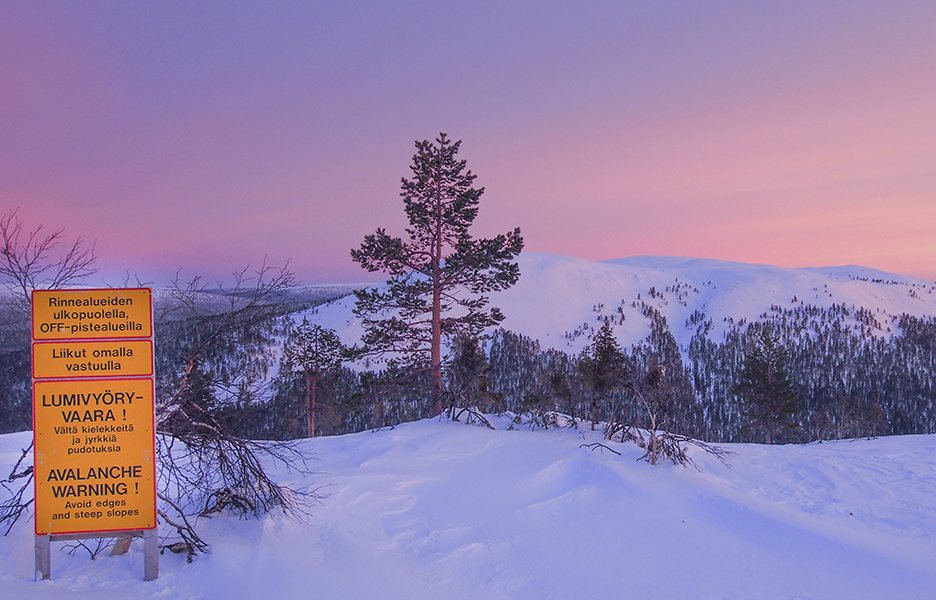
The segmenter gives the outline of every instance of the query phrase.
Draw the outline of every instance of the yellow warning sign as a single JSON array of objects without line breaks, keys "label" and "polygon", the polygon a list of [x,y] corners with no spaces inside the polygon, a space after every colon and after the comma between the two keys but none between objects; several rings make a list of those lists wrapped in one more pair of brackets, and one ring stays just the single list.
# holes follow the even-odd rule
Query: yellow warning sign
[{"label": "yellow warning sign", "polygon": [[56,378],[120,377],[148,376],[153,374],[153,346],[151,340],[119,340],[115,341],[41,342],[33,343],[33,377],[37,379]]},{"label": "yellow warning sign", "polygon": [[154,528],[156,524],[153,383],[151,378],[134,379],[34,381],[35,490],[36,494],[35,512],[36,534],[74,533]]},{"label": "yellow warning sign", "polygon": [[146,338],[152,336],[152,293],[150,288],[132,288],[126,289],[68,290],[35,290],[32,294],[32,323],[34,340],[122,339],[127,338]]}]

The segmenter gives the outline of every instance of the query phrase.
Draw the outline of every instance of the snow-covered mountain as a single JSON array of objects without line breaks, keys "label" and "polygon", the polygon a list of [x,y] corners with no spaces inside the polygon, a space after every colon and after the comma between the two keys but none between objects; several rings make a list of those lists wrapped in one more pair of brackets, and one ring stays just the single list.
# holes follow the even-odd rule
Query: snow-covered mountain
[{"label": "snow-covered mountain", "polygon": [[[709,338],[720,342],[729,323],[756,320],[771,310],[810,306],[825,310],[835,305],[868,309],[880,324],[874,334],[889,335],[893,318],[903,313],[919,317],[936,315],[936,285],[930,282],[858,266],[795,269],[715,260],[668,257],[636,257],[600,262],[534,252],[523,252],[518,259],[522,277],[511,289],[491,295],[491,304],[500,307],[506,317],[501,327],[539,340],[542,348],[553,348],[576,354],[583,349],[604,318],[612,318],[619,342],[626,346],[640,342],[650,333],[650,323],[641,311],[643,305],[652,306],[666,318],[677,342],[685,348],[701,321],[712,320]],[[318,308],[314,320],[338,331],[350,342],[361,334],[353,313],[354,297],[347,297]]]}]

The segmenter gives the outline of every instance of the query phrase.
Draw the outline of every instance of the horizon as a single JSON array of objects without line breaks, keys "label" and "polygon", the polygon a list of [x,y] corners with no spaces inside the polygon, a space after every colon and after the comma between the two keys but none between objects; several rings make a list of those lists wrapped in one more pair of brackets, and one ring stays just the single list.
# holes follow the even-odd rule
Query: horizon
[{"label": "horizon", "polygon": [[568,5],[530,2],[375,6],[357,1],[334,5],[163,2],[158,4],[0,2],[0,132],[0,208],[17,209],[28,231],[39,225],[96,243],[100,281],[168,282],[175,273],[214,280],[262,263],[290,266],[304,284],[383,281],[353,264],[348,253],[379,227],[401,236],[406,225],[398,182],[408,174],[415,141],[448,133],[485,191],[472,233],[485,238],[520,227],[528,250],[595,261],[638,256],[681,256],[795,268],[854,265],[936,281],[936,103],[936,5],[838,1],[819,5]]},{"label": "horizon", "polygon": [[[701,257],[661,255],[636,255],[594,260],[575,256],[532,250],[523,250],[521,255],[533,254],[598,263],[613,264],[640,259],[675,260],[680,261],[670,266],[636,265],[621,265],[653,270],[665,270],[683,266],[683,262],[702,261],[726,264],[796,270],[861,269],[865,269],[887,275],[916,279],[923,282],[936,284],[936,281],[898,272],[886,271],[865,265],[854,264],[793,266],[789,267],[764,263]],[[106,273],[98,270],[83,283],[73,286],[78,289],[96,289],[148,287],[155,289],[164,289],[170,286],[171,278],[163,281],[127,279],[127,273]],[[297,276],[293,287],[364,286],[380,285],[388,279],[386,275],[375,274],[370,281],[362,277],[356,280],[333,280],[312,282],[304,281]],[[212,293],[216,290],[218,282],[227,285],[231,280],[223,276],[211,278],[197,273],[188,273],[179,268],[179,282],[186,282],[195,277],[200,277],[207,285],[207,292]],[[252,265],[246,265],[249,273],[253,271]]]}]

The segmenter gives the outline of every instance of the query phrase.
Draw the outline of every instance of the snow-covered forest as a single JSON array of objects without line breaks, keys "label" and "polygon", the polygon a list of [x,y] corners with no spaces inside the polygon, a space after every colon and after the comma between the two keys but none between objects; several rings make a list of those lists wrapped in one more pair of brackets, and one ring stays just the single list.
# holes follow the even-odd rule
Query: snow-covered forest
[{"label": "snow-covered forest", "polygon": [[[474,403],[490,412],[556,411],[574,416],[586,397],[578,366],[599,328],[609,322],[634,374],[645,372],[651,362],[664,366],[674,399],[673,424],[684,433],[712,442],[761,441],[747,427],[735,389],[749,339],[766,325],[774,327],[789,355],[788,368],[799,406],[795,432],[780,441],[806,442],[820,439],[933,432],[936,428],[936,320],[936,284],[856,267],[820,270],[798,270],[730,263],[656,258],[600,263],[525,252],[520,258],[521,278],[516,287],[493,295],[507,319],[481,341],[475,365],[458,364],[460,353],[450,353],[448,367],[475,369],[487,387]],[[303,435],[302,378],[280,364],[285,325],[304,318],[337,331],[349,346],[361,336],[350,286],[321,286],[290,289],[290,311],[260,323],[251,344],[217,346],[199,366],[217,389],[217,411],[235,413],[244,435],[283,440]],[[360,361],[326,373],[319,388],[316,425],[318,435],[345,433],[397,424],[427,416],[425,377],[406,377],[383,364]],[[31,415],[28,344],[22,340],[0,354],[3,432],[27,429]],[[191,342],[190,321],[172,318],[172,295],[156,293],[157,334],[156,341],[158,372],[175,373],[181,346]],[[607,421],[615,410],[630,410],[640,419],[625,386],[600,404],[597,419]],[[203,304],[224,303],[217,294],[203,293]],[[8,326],[4,338],[16,341],[18,332]],[[447,392],[455,394],[450,369]]]},{"label": "snow-covered forest", "polygon": [[[474,402],[493,412],[557,411],[586,417],[580,406],[591,402],[581,376],[580,364],[601,325],[611,325],[634,377],[640,377],[651,364],[664,365],[673,405],[672,423],[682,432],[712,442],[762,441],[744,419],[742,402],[735,390],[749,341],[764,327],[774,328],[788,354],[788,370],[797,399],[796,428],[779,441],[796,442],[867,436],[933,432],[936,428],[933,397],[936,392],[936,320],[935,284],[858,267],[831,269],[789,269],[713,261],[693,261],[658,257],[599,263],[527,252],[520,256],[521,279],[515,287],[492,296],[507,318],[498,329],[489,332],[471,366],[458,351],[450,353],[450,369],[473,369],[486,387]],[[425,416],[426,379],[404,377],[377,364],[361,363],[335,370],[321,384],[318,427],[321,434],[343,433],[391,425]],[[301,383],[292,373],[279,372],[251,433],[277,438],[298,435],[298,428],[289,429],[288,420],[296,420]],[[360,339],[360,323],[353,313],[353,296],[299,312],[311,321],[338,331],[349,345]],[[632,418],[641,421],[641,413],[626,385],[598,404],[597,420],[608,421],[615,411],[630,411]]]}]

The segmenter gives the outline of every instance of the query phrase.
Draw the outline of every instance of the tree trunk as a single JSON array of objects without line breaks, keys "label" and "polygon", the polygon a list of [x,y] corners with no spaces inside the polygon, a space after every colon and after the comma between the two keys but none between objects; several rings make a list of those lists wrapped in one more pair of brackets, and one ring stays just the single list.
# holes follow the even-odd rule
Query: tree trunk
[{"label": "tree trunk", "polygon": [[441,294],[442,290],[441,273],[442,239],[442,213],[441,190],[439,189],[436,210],[436,231],[433,243],[432,272],[432,290],[433,296],[431,334],[431,359],[430,363],[432,382],[432,403],[431,416],[435,417],[441,414],[442,410],[441,340]]},{"label": "tree trunk", "polygon": [[441,363],[441,289],[439,260],[433,266],[433,295],[431,333],[431,357],[430,362],[432,385],[432,403],[431,416],[435,417],[442,413],[442,386]]},{"label": "tree trunk", "polygon": [[305,376],[305,382],[306,394],[305,394],[307,414],[307,437],[314,437],[315,427],[314,408],[315,410],[315,386],[317,377],[312,377],[309,371],[307,370],[304,372]]}]

